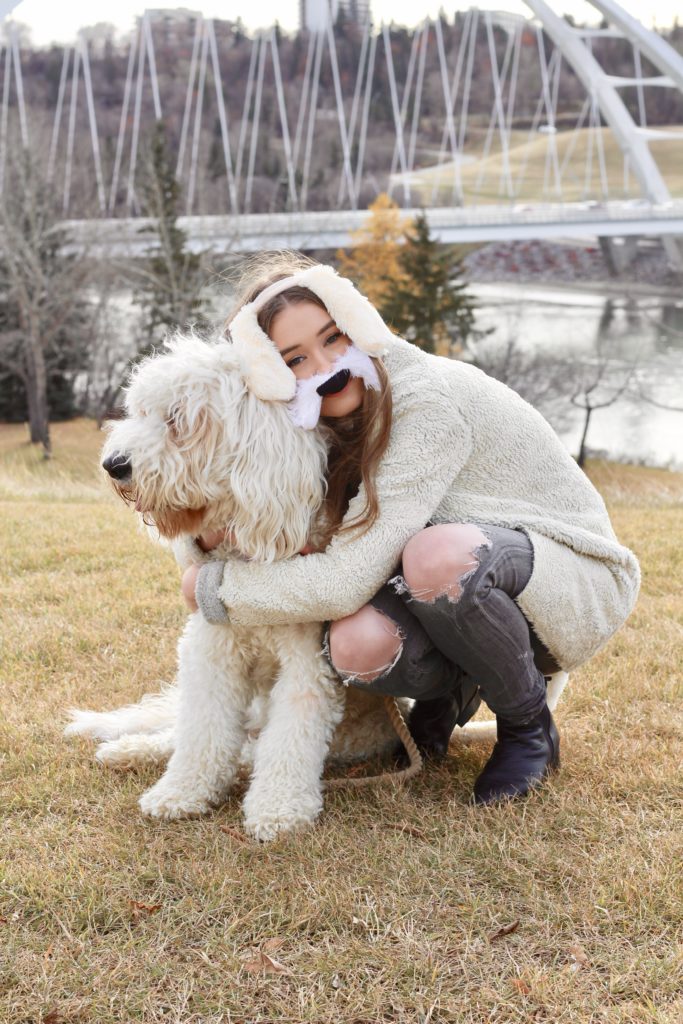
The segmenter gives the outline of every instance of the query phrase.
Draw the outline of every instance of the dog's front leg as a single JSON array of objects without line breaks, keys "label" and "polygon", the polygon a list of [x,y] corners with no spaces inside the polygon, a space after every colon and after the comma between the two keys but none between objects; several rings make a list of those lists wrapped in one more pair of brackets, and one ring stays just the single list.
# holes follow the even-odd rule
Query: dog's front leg
[{"label": "dog's front leg", "polygon": [[286,628],[276,634],[281,670],[270,697],[267,723],[256,741],[252,780],[243,805],[246,831],[262,841],[273,839],[277,834],[312,824],[322,809],[322,771],[333,732],[343,715],[345,699],[344,692],[321,651],[321,630],[319,626],[301,625]]},{"label": "dog's front leg", "polygon": [[230,626],[208,624],[198,612],[190,617],[178,647],[178,675],[179,697],[174,750],[164,775],[140,800],[142,811],[150,816],[169,819],[201,814],[220,803],[235,777],[240,753],[245,737],[244,719],[250,696],[250,690],[240,651]]}]

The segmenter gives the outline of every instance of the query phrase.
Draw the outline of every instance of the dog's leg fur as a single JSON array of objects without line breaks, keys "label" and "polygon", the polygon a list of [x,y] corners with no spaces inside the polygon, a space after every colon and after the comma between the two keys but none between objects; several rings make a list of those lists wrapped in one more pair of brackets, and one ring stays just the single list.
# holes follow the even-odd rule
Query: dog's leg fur
[{"label": "dog's leg fur", "polygon": [[[126,769],[131,767],[166,762],[172,755],[175,743],[174,726],[177,715],[177,684],[165,688],[158,694],[146,694],[138,704],[120,708],[110,712],[70,711],[74,720],[63,730],[66,736],[76,735],[108,741],[100,744],[96,751],[96,759],[108,767]],[[373,701],[373,695],[355,691],[351,694],[357,704],[363,699],[371,705],[351,709],[349,719],[333,737],[330,759],[343,764],[387,750],[395,743],[395,734],[390,726],[381,702]],[[496,740],[496,723],[492,720],[472,722],[454,730],[452,741],[465,744],[491,742]],[[569,677],[566,672],[559,672],[549,678],[547,700],[551,712],[555,710]],[[240,760],[251,762],[252,741],[247,741]]]},{"label": "dog's leg fur", "polygon": [[252,694],[238,643],[234,642],[233,631],[230,627],[211,625],[204,620],[200,612],[196,612],[189,619],[178,647],[178,673],[179,701],[174,750],[165,773],[159,781],[140,798],[141,811],[151,816],[170,819],[201,814],[220,803],[234,779],[245,737],[245,716]]},{"label": "dog's leg fur", "polygon": [[267,723],[256,740],[252,780],[243,805],[246,832],[263,841],[273,839],[277,834],[312,824],[322,809],[322,772],[332,736],[344,713],[344,691],[328,665],[321,649],[321,630],[318,626],[298,625],[277,632],[277,646],[281,667],[279,677],[270,694]]}]

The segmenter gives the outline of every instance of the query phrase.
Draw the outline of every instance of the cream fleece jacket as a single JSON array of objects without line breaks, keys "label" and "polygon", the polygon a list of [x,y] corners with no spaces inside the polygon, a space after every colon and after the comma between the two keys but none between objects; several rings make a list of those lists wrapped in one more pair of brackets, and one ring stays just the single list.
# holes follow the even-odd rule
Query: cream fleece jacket
[{"label": "cream fleece jacket", "polygon": [[[640,583],[639,565],[633,553],[617,542],[603,500],[542,416],[514,391],[469,364],[428,354],[396,337],[384,359],[393,392],[394,414],[389,445],[377,472],[380,517],[365,535],[343,534],[334,538],[325,552],[265,565],[233,560],[204,567],[200,572],[198,594],[203,613],[218,622],[223,616],[211,613],[219,598],[234,624],[252,625],[337,620],[363,607],[399,567],[402,550],[409,539],[430,521],[437,523],[474,522],[524,530],[533,544],[534,562],[531,578],[516,600],[539,637],[567,672],[590,658],[624,622],[635,605]],[[355,516],[365,504],[362,490],[352,501],[347,516]]]}]

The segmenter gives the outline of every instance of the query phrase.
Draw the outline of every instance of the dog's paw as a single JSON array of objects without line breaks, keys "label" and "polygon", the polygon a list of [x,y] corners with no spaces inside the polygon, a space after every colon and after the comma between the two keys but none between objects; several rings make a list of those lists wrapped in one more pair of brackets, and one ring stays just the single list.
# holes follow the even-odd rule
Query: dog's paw
[{"label": "dog's paw", "polygon": [[295,797],[291,794],[274,794],[254,793],[250,790],[245,798],[243,806],[245,832],[253,838],[263,842],[271,841],[281,834],[305,829],[311,827],[317,819],[322,808],[322,795],[309,793]]},{"label": "dog's paw", "polygon": [[143,794],[138,803],[144,815],[167,820],[199,816],[208,813],[218,802],[216,794],[206,792],[193,780],[169,778],[167,773],[157,783]]},{"label": "dog's paw", "polygon": [[125,771],[138,765],[140,762],[133,752],[129,750],[126,744],[122,744],[121,740],[113,740],[99,744],[95,752],[95,759],[103,765],[109,768]]},{"label": "dog's paw", "polygon": [[158,733],[146,734],[136,734],[102,743],[97,747],[95,754],[96,760],[107,767],[120,770],[125,770],[144,765],[153,764],[158,764],[167,762],[173,752],[173,736],[172,731]]},{"label": "dog's paw", "polygon": [[315,823],[315,817],[311,818],[306,816],[296,817],[283,816],[272,817],[265,816],[257,818],[245,818],[244,823],[245,832],[252,838],[262,842],[269,842],[284,834],[309,828]]}]

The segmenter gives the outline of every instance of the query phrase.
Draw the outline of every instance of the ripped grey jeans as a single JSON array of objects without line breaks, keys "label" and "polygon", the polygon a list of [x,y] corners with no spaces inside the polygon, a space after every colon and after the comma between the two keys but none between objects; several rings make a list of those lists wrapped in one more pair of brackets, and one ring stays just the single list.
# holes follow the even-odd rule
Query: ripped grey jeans
[{"label": "ripped grey jeans", "polygon": [[[521,725],[539,714],[546,700],[546,677],[561,668],[536,635],[514,599],[527,586],[533,567],[533,546],[524,531],[477,523],[490,543],[476,549],[477,566],[460,579],[459,595],[452,600],[446,593],[429,602],[412,596],[401,575],[387,582],[369,603],[394,623],[401,643],[397,656],[382,674],[367,682],[335,668],[342,681],[376,693],[423,700],[436,699],[476,681],[483,700],[497,716]],[[324,648],[329,651],[329,623]]]}]

